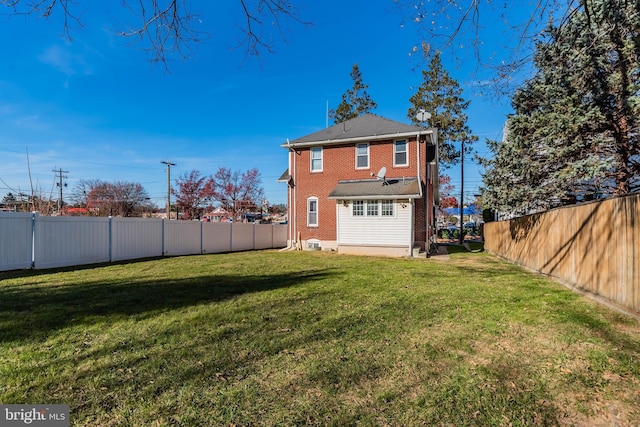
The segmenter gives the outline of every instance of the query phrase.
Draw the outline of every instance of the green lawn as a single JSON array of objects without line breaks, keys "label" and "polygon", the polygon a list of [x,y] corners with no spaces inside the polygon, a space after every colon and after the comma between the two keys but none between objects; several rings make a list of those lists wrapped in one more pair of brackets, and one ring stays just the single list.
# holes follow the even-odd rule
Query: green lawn
[{"label": "green lawn", "polygon": [[71,406],[72,425],[113,426],[236,426],[331,425],[393,426],[434,425],[522,426],[541,425],[637,425],[640,421],[640,322],[582,298],[557,284],[479,251],[453,253],[448,261],[429,259],[395,259],[342,256],[332,253],[265,251],[173,258],[42,272],[32,271],[0,274],[0,403],[63,403]]}]

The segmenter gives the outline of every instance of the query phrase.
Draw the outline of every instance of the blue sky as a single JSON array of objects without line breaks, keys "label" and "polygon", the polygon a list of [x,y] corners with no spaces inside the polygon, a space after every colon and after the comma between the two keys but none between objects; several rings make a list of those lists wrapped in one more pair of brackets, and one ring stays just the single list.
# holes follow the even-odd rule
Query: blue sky
[{"label": "blue sky", "polygon": [[[406,123],[410,97],[422,81],[418,60],[408,53],[421,41],[416,29],[394,10],[393,1],[331,1],[299,3],[302,18],[314,22],[309,28],[293,23],[287,24],[282,42],[277,33],[265,35],[274,40],[274,53],[265,53],[258,58],[246,57],[244,48],[234,49],[241,39],[243,19],[239,2],[230,1],[191,10],[200,14],[203,28],[211,37],[195,47],[191,58],[169,63],[170,71],[149,62],[142,45],[116,35],[134,19],[117,3],[79,2],[75,7],[84,25],[72,29],[72,41],[62,38],[62,17],[44,18],[0,15],[0,38],[3,42],[3,59],[0,64],[0,196],[13,191],[30,192],[27,156],[28,149],[33,184],[43,195],[57,197],[53,169],[69,170],[65,198],[80,179],[141,182],[156,205],[163,206],[166,198],[166,170],[160,162],[169,159],[173,164],[172,179],[194,169],[211,176],[221,165],[237,171],[258,167],[269,203],[286,203],[286,185],[275,182],[287,166],[287,151],[279,146],[286,141],[320,130],[326,125],[326,108],[336,108],[344,91],[353,85],[349,74],[354,63],[358,63],[371,96],[378,104],[375,114]],[[509,102],[481,96],[472,71],[478,66],[470,50],[467,61],[457,62],[443,55],[443,64],[465,89],[464,97],[471,101],[468,125],[480,139],[501,137],[503,123],[510,110]],[[465,164],[465,194],[473,194],[482,183],[477,165]],[[459,167],[446,170],[455,185],[461,184]],[[476,146],[481,155],[488,154],[483,144]]]}]

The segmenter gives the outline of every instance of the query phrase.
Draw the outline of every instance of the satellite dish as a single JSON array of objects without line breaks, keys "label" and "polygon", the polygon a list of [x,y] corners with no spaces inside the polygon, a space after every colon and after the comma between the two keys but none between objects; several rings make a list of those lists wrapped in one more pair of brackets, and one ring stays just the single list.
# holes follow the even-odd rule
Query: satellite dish
[{"label": "satellite dish", "polygon": [[382,167],[377,174],[377,179],[383,181],[383,185],[386,185],[387,183],[386,178],[385,180],[386,174],[386,167]]},{"label": "satellite dish", "polygon": [[416,115],[416,119],[420,122],[425,122],[431,118],[431,114],[423,109],[420,109],[418,113]]}]

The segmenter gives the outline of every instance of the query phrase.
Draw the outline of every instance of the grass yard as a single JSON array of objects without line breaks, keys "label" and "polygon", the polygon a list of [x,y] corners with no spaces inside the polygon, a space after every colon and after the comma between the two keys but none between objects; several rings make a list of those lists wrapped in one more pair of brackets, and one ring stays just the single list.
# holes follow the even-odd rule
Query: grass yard
[{"label": "grass yard", "polygon": [[295,425],[428,426],[534,426],[538,425],[631,426],[640,424],[640,322],[594,303],[542,277],[533,275],[483,252],[454,252],[449,261],[342,256],[325,252],[258,252],[170,258],[66,270],[0,273],[0,403],[69,403],[72,426],[291,426]]}]

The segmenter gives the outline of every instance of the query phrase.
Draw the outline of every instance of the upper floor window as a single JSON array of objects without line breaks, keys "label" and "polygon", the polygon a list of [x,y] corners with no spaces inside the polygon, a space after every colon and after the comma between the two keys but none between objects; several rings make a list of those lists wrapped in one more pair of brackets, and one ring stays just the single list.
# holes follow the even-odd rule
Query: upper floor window
[{"label": "upper floor window", "polygon": [[317,172],[323,170],[323,164],[322,157],[323,151],[322,147],[313,147],[310,151],[311,161],[310,159],[311,167],[311,172]]},{"label": "upper floor window", "polygon": [[406,140],[399,140],[394,142],[394,166],[408,166],[408,144]]},{"label": "upper floor window", "polygon": [[356,169],[369,169],[369,144],[356,144]]},{"label": "upper floor window", "polygon": [[311,197],[307,199],[307,225],[311,227],[318,227],[318,201],[317,197]]}]

